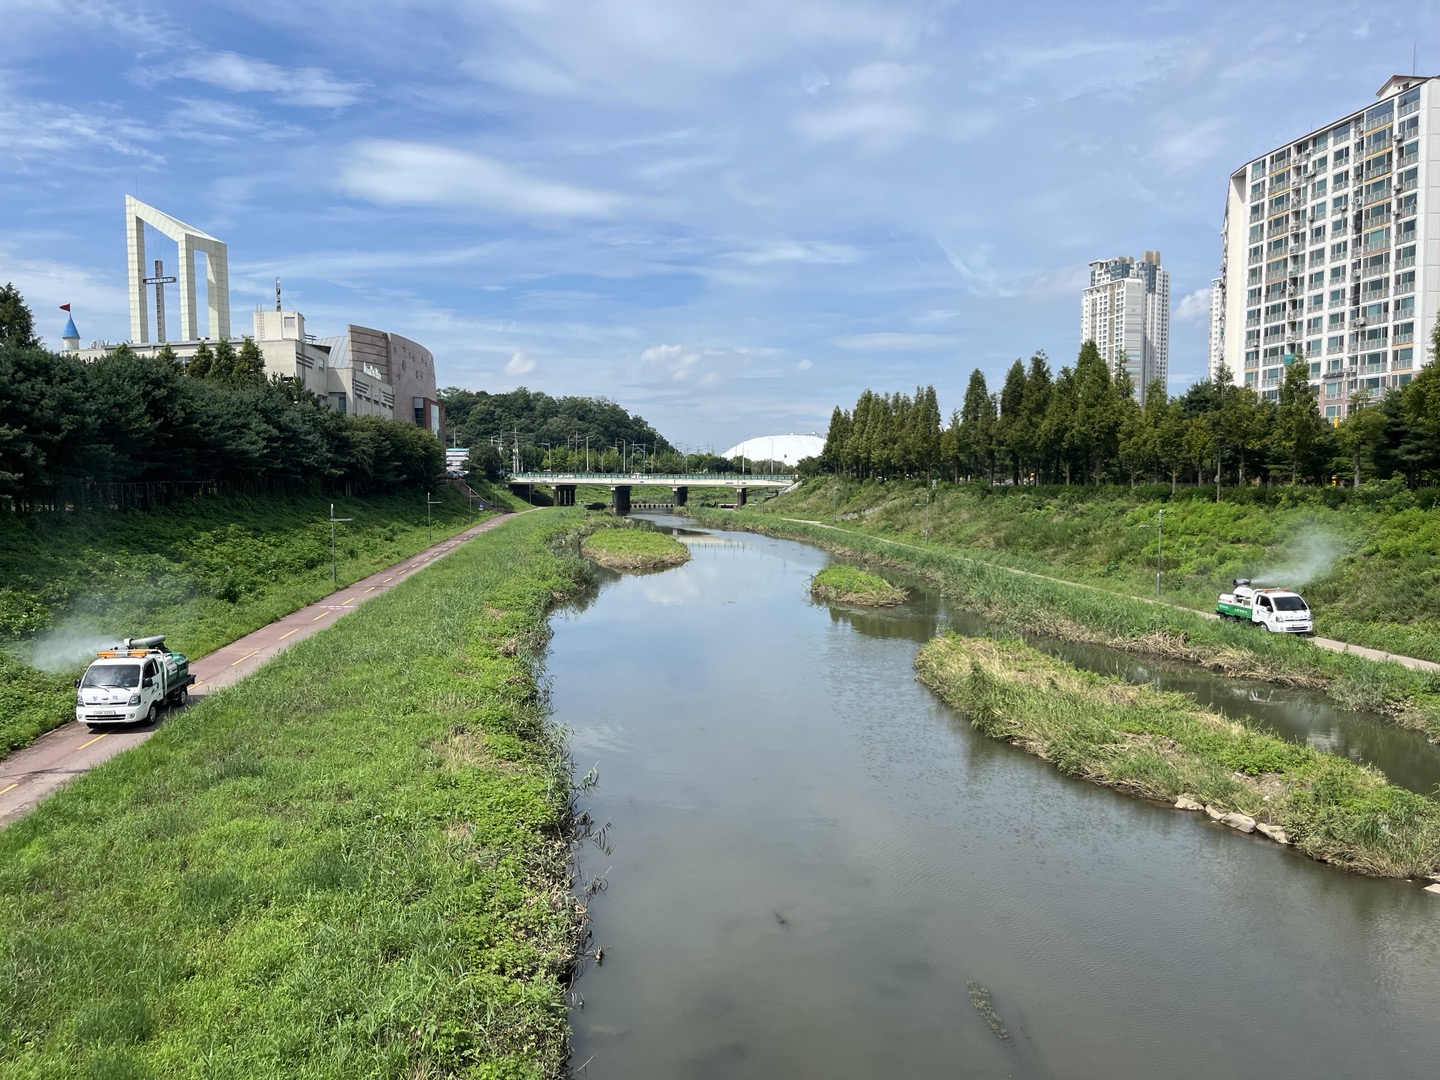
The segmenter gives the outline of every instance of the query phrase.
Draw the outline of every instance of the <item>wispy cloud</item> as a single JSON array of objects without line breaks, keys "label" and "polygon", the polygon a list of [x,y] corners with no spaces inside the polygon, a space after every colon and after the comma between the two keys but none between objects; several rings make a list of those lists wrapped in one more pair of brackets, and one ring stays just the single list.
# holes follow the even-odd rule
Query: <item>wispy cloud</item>
[{"label": "wispy cloud", "polygon": [[550,218],[591,218],[612,216],[622,203],[617,195],[528,176],[491,157],[433,144],[376,139],[362,141],[352,146],[341,162],[338,183],[347,193],[375,202],[395,205],[469,207]]},{"label": "wispy cloud", "polygon": [[951,334],[913,333],[901,332],[876,332],[842,336],[831,339],[831,344],[849,351],[863,351],[886,352],[924,350],[950,348],[963,340],[962,336]]},{"label": "wispy cloud", "polygon": [[750,265],[761,266],[779,263],[799,263],[817,265],[850,265],[863,259],[863,253],[857,248],[848,244],[824,242],[805,242],[780,240],[746,250],[730,253],[731,258]]},{"label": "wispy cloud", "polygon": [[193,80],[236,93],[258,93],[268,95],[283,103],[299,106],[335,109],[349,106],[359,101],[365,86],[360,83],[343,81],[324,69],[316,67],[289,68],[263,60],[226,51],[203,54],[192,54],[169,66],[147,71],[139,77],[145,81],[170,77]]}]

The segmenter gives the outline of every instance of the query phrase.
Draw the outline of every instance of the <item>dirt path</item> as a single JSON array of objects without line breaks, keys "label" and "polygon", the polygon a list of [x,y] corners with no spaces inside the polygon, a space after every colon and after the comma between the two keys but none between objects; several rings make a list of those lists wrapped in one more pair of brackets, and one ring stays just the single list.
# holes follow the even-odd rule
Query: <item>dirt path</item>
[{"label": "dirt path", "polygon": [[[1404,656],[1323,637],[1311,637],[1311,642],[1318,647],[1337,652],[1346,652],[1376,661],[1392,661],[1408,668],[1423,670],[1440,670],[1440,664],[1419,658]],[[1122,596],[1212,619],[1220,618],[1215,612],[1199,611],[1150,597],[1131,596],[1088,584],[972,559],[990,567],[1046,581],[1113,595]],[[828,529],[911,550],[933,553],[936,549],[923,547],[851,530],[840,526],[805,519],[783,518],[779,520]]]},{"label": "dirt path", "polygon": [[[497,526],[515,515],[501,514],[451,537],[233,642],[204,657],[191,662],[190,670],[197,678],[191,692],[193,700],[230,685],[261,667],[285,648],[324,629],[374,595],[382,593],[479,534]],[[144,741],[165,721],[165,712],[156,725],[121,726],[96,732],[74,721],[41,736],[36,742],[0,761],[0,828],[21,816],[73,777]]]}]

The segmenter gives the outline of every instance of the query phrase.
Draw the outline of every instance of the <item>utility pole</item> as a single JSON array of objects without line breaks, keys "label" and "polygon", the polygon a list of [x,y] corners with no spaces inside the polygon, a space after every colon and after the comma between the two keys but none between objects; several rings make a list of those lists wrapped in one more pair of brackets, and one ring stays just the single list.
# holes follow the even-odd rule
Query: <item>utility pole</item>
[{"label": "utility pole", "polygon": [[336,535],[335,526],[339,523],[354,521],[352,518],[336,518],[333,502],[330,506],[330,526],[332,545],[332,588],[337,585],[338,579],[336,553]]}]

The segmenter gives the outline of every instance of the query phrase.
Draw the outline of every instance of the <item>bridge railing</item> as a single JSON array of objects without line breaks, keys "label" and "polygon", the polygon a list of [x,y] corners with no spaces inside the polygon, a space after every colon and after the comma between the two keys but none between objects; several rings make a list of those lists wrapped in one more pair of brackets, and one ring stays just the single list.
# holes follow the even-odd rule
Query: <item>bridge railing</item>
[{"label": "bridge railing", "polygon": [[685,484],[693,486],[700,486],[706,483],[734,483],[753,482],[794,483],[794,475],[780,474],[745,474],[729,473],[683,474],[590,473],[526,471],[506,477],[508,483],[518,483],[555,481],[606,484],[622,483],[639,484]]}]

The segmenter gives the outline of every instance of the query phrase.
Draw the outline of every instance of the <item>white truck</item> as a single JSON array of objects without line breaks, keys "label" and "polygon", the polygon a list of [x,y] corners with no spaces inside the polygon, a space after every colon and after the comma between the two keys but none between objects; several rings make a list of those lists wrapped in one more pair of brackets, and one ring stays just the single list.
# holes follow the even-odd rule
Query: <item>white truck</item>
[{"label": "white truck", "polygon": [[1306,602],[1299,594],[1281,588],[1255,588],[1247,578],[1233,579],[1233,591],[1220,594],[1216,607],[1217,614],[1224,618],[1247,622],[1264,627],[1272,633],[1313,633],[1313,615]]},{"label": "white truck", "polygon": [[165,649],[163,635],[143,638],[127,638],[116,648],[100,650],[81,679],[76,680],[76,720],[94,729],[118,724],[153,723],[164,706],[182,706],[187,700],[189,688],[195,681],[185,656]]}]

